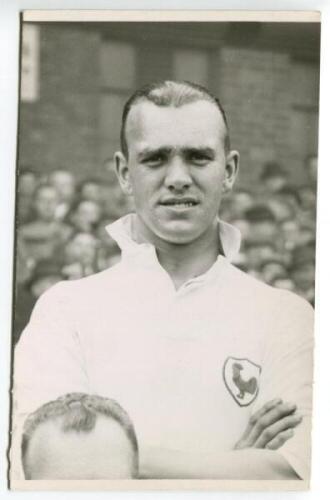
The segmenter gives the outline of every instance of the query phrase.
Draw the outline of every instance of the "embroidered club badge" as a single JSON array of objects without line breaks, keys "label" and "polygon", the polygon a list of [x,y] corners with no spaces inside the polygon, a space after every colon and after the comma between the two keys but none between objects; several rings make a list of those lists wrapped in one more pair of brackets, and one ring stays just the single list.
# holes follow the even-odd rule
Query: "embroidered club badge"
[{"label": "embroidered club badge", "polygon": [[224,382],[230,394],[239,406],[248,406],[256,399],[259,389],[259,382],[261,371],[261,367],[248,359],[240,358],[228,357],[225,362],[223,368],[223,376]]}]

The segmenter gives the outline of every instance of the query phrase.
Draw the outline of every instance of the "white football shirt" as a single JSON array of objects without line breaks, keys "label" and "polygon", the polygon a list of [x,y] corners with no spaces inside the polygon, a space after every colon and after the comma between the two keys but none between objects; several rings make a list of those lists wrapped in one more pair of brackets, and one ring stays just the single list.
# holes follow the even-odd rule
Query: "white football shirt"
[{"label": "white football shirt", "polygon": [[122,250],[122,261],[112,268],[84,279],[56,284],[40,298],[16,349],[14,371],[14,405],[15,421],[13,441],[18,450],[22,423],[27,415],[43,404],[67,393],[81,391],[115,399],[128,413],[136,430],[141,458],[152,447],[216,456],[220,452],[232,449],[244,432],[250,415],[265,402],[277,397],[296,403],[305,418],[293,437],[279,451],[303,479],[309,478],[311,396],[312,384],[313,310],[305,301],[291,293],[272,288],[250,277],[230,264],[230,259],[235,257],[239,247],[239,236],[236,229],[225,223],[218,224],[224,253],[205,274],[190,280],[176,291],[169,276],[159,264],[154,246],[144,243],[139,245],[130,237],[134,215],[128,215],[107,228]]}]

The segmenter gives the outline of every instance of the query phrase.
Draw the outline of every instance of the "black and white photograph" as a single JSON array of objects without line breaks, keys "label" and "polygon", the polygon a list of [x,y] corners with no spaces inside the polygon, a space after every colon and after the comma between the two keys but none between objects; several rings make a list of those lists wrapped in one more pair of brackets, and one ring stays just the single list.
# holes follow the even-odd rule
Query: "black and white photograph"
[{"label": "black and white photograph", "polygon": [[310,485],[314,332],[316,223],[321,22],[319,12],[281,13],[184,13],[111,12],[27,11],[21,17],[20,86],[16,186],[14,288],[13,295],[11,417],[9,464],[10,489],[61,489],[61,484],[78,488],[88,480],[104,489],[224,489],[261,489],[306,490]]}]

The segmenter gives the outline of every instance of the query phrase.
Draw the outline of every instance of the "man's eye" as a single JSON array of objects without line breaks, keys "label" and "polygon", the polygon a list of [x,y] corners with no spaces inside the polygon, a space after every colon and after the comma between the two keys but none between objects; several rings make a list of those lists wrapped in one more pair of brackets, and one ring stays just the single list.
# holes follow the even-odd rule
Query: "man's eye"
[{"label": "man's eye", "polygon": [[164,161],[164,156],[162,155],[152,155],[154,156],[147,157],[142,160],[142,163],[151,166],[157,166],[161,165]]},{"label": "man's eye", "polygon": [[209,158],[209,156],[202,154],[195,153],[190,155],[190,161],[195,164],[200,165],[204,165],[208,164],[211,160],[211,158]]}]

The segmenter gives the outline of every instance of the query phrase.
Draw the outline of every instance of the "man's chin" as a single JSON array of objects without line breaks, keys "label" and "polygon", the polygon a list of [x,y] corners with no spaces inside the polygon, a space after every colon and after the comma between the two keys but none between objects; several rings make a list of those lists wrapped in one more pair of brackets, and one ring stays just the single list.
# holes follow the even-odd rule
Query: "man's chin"
[{"label": "man's chin", "polygon": [[181,245],[186,245],[191,243],[196,240],[199,236],[200,232],[196,228],[189,226],[185,224],[178,224],[173,227],[166,227],[160,232],[159,236],[162,240],[172,244]]}]

